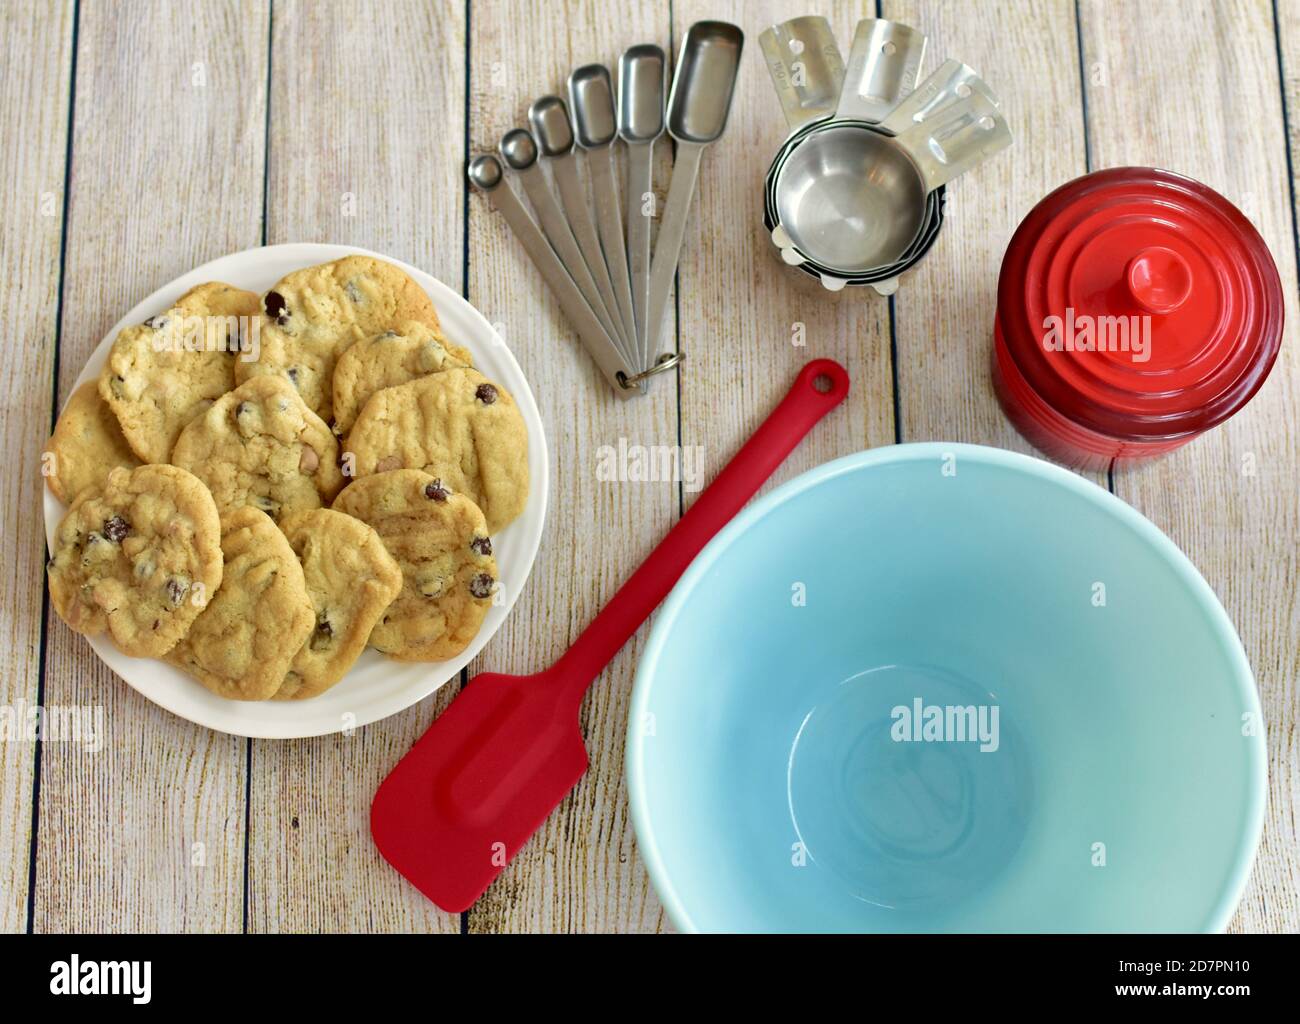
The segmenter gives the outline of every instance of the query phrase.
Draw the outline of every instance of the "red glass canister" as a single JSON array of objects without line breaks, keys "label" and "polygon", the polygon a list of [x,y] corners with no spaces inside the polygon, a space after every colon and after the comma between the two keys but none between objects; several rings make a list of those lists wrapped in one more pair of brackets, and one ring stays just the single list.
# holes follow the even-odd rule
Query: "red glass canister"
[{"label": "red glass canister", "polygon": [[1218,193],[1194,180],[1164,170],[1128,167],[1095,172],[1065,184],[1040,201],[1014,233],[1001,266],[994,334],[993,381],[1003,408],[1017,429],[1040,450],[1071,466],[1099,469],[1160,455],[1182,445],[1227,419],[1245,405],[1266,379],[1279,351],[1283,326],[1283,294],[1277,268],[1262,237],[1241,212]]}]

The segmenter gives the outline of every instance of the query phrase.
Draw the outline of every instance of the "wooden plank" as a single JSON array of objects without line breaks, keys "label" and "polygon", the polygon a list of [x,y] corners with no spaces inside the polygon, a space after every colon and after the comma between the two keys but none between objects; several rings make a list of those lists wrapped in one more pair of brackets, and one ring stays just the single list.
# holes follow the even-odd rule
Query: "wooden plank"
[{"label": "wooden plank", "polygon": [[[73,29],[72,2],[51,5],[27,0],[0,9],[0,136],[13,141],[0,152],[0,178],[9,184],[11,198],[5,236],[22,244],[6,244],[0,252],[0,273],[26,314],[22,334],[0,367],[4,398],[0,429],[0,446],[19,460],[17,470],[0,477],[0,504],[7,527],[0,538],[0,557],[8,568],[0,587],[0,604],[6,609],[0,651],[0,700],[10,724],[38,702],[43,613],[44,533],[37,513],[43,496],[40,451],[50,422],[57,315]],[[36,745],[10,736],[0,752],[0,931],[14,932],[26,929],[32,835],[32,803]]]},{"label": "wooden plank", "polygon": [[[1296,353],[1297,291],[1294,222],[1286,170],[1287,140],[1272,9],[1258,0],[1188,3],[1166,1],[1118,6],[1085,0],[1080,7],[1085,65],[1097,68],[1102,84],[1089,88],[1089,122],[1095,166],[1154,165],[1182,172],[1209,184],[1243,209],[1267,240],[1285,284],[1287,335],[1272,375],[1248,408],[1225,425],[1170,456],[1141,469],[1116,476],[1115,491],[1165,530],[1206,576],[1236,624],[1256,674],[1268,728],[1270,793],[1264,838],[1250,884],[1231,927],[1235,931],[1297,931],[1300,927],[1300,846],[1297,842],[1300,790],[1296,776],[1297,679],[1300,675],[1297,592],[1300,501],[1295,476],[1300,447],[1294,427],[1300,407],[1300,365]],[[1296,67],[1297,8],[1291,2],[1280,9],[1292,77]],[[1294,118],[1295,78],[1290,83]]]},{"label": "wooden plank", "polygon": [[[268,242],[323,241],[359,245],[411,262],[460,291],[463,274],[464,7],[460,3],[279,1],[274,6]],[[257,741],[253,744],[249,860],[250,931],[460,931],[460,917],[439,911],[382,861],[368,834],[369,805],[377,785],[454,694],[455,683],[415,707],[356,733],[294,742]]]},{"label": "wooden plank", "polygon": [[[677,393],[671,375],[660,377],[649,396],[622,402],[614,398],[504,222],[477,196],[470,205],[470,300],[496,324],[518,357],[538,399],[550,447],[552,488],[546,535],[530,581],[508,622],[473,667],[511,672],[537,671],[560,654],[673,522],[677,507],[676,484],[603,481],[597,478],[598,450],[625,438],[633,445],[676,444]],[[632,673],[643,630],[595,685],[581,715],[592,765],[585,779],[468,915],[470,931],[646,931],[661,928],[663,915],[636,860],[623,780],[624,733]],[[572,67],[597,60],[613,66],[624,47],[651,40],[669,49],[668,4],[613,8],[593,0],[474,2],[471,18],[470,132],[474,153],[493,150],[505,130],[525,123],[526,106],[543,93],[561,91]]]},{"label": "wooden plank", "polygon": [[[998,275],[1004,250],[1020,220],[1049,191],[1086,171],[1083,108],[1073,0],[1039,0],[1013,5],[987,5],[973,18],[968,8],[935,0],[884,0],[883,14],[925,30],[929,40],[925,68],[932,70],[950,56],[973,66],[996,92],[1014,136],[1013,145],[949,187],[945,223],[937,246],[900,288],[895,304],[902,441],[945,440],[972,442],[1035,453],[1005,418],[993,392],[989,370]],[[1089,475],[1104,486],[1105,473]]]},{"label": "wooden plank", "polygon": [[[260,234],[267,5],[211,0],[182,7],[156,0],[127,6],[84,4],[80,13],[73,154],[59,387],[62,398],[103,333],[142,296],[201,262],[256,244]],[[41,767],[35,908],[36,931],[239,931],[242,925],[245,742],[186,723],[150,703],[112,675],[51,611],[44,694],[48,704],[102,707],[107,737],[96,754],[70,744],[46,744]]]}]

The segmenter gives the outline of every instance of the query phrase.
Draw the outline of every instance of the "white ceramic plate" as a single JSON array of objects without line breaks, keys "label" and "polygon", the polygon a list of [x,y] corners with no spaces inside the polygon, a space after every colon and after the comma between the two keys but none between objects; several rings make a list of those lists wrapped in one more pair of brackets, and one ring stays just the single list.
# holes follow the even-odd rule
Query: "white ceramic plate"
[{"label": "white ceramic plate", "polygon": [[[447,337],[470,350],[477,368],[487,377],[503,385],[514,396],[528,430],[531,489],[524,513],[492,539],[501,577],[501,592],[473,643],[456,659],[430,663],[399,663],[367,649],[342,681],[321,696],[300,702],[237,702],[217,697],[181,671],[161,661],[127,657],[105,636],[87,638],[94,651],[115,673],[150,700],[185,719],[216,730],[249,737],[296,738],[328,734],[374,722],[411,706],[459,674],[501,626],[529,576],[539,544],[548,500],[548,456],[542,424],[533,395],[516,360],[487,320],[457,293],[424,272],[386,256],[353,247],[303,243],[263,247],[225,256],[192,270],[147,297],[121,319],[94,350],[76,384],[98,377],[113,339],[122,328],[168,308],[187,290],[205,281],[218,280],[261,293],[292,271],[352,254],[375,256],[398,265],[426,290],[433,301]],[[43,503],[48,543],[52,546],[54,533],[67,508],[46,489]]]}]

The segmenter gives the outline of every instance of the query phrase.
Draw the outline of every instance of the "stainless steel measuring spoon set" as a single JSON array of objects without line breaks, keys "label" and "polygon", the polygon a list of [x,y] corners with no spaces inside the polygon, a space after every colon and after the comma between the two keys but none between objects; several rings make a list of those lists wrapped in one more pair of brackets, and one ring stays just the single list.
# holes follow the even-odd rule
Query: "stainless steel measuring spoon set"
[{"label": "stainless steel measuring spoon set", "polygon": [[[547,94],[534,102],[528,112],[529,127],[509,130],[499,142],[499,154],[477,155],[468,166],[469,181],[501,213],[544,278],[580,338],[619,397],[645,393],[648,380],[680,363],[680,352],[656,355],[704,149],[724,133],[744,40],[740,28],[720,21],[694,23],[685,34],[665,102],[666,62],[664,51],[653,43],[634,46],[622,53],[617,66],[617,96],[610,71],[601,63],[581,66],[568,76],[567,98]],[[665,130],[677,145],[673,173],[653,250],[651,244],[653,152]],[[620,203],[613,146],[621,138],[626,151],[627,183]],[[527,207],[509,179],[516,178],[528,200]],[[585,154],[585,183],[577,154]]]},{"label": "stainless steel measuring spoon set", "polygon": [[764,221],[780,259],[835,293],[849,286],[869,285],[884,296],[895,292],[901,275],[916,265],[932,247],[943,224],[947,183],[1007,146],[1013,141],[995,95],[970,67],[951,59],[919,82],[927,38],[915,28],[882,19],[863,19],[857,26],[846,67],[827,19],[808,15],[768,28],[760,37],[760,45],[791,133],[775,155],[765,181]]}]

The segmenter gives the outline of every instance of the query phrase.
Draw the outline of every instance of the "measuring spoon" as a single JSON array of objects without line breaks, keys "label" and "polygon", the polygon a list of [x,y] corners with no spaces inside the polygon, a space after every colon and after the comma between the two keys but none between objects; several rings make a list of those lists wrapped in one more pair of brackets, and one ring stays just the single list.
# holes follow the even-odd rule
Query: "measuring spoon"
[{"label": "measuring spoon", "polygon": [[633,350],[631,341],[624,333],[613,288],[601,248],[595,223],[580,177],[574,146],[574,136],[566,104],[560,96],[548,95],[535,101],[529,109],[528,118],[543,159],[550,167],[563,209],[587,267],[594,281],[603,308],[616,332],[615,338],[629,355]]},{"label": "measuring spoon", "polygon": [[651,258],[651,212],[646,211],[646,202],[652,202],[653,145],[664,129],[665,54],[658,45],[640,44],[629,48],[620,57],[618,68],[618,90],[617,129],[627,149],[627,254],[639,364],[649,366],[647,328]]},{"label": "measuring spoon", "polygon": [[531,134],[526,129],[512,129],[501,138],[499,148],[506,165],[517,173],[537,215],[543,232],[609,338],[617,339],[619,335],[605,309],[598,290],[569,224],[538,163],[538,148]]},{"label": "measuring spoon", "polygon": [[614,387],[615,394],[622,398],[630,397],[638,389],[625,387],[622,381],[633,374],[623,354],[608,335],[541,231],[504,177],[502,166],[493,155],[481,155],[470,161],[467,176],[474,187],[486,195],[491,206],[500,212],[555,296],[564,314],[607,379]]},{"label": "measuring spoon", "polygon": [[625,339],[631,342],[630,353],[639,352],[619,198],[614,179],[612,142],[618,136],[613,89],[609,70],[598,63],[576,68],[569,76],[568,87],[577,142],[587,154],[587,164],[596,210],[599,234]]},{"label": "measuring spoon", "polygon": [[743,46],[743,32],[736,26],[720,21],[700,21],[689,27],[681,45],[668,102],[667,130],[678,144],[673,174],[651,266],[650,294],[647,319],[647,364],[661,332],[669,292],[677,267],[687,219],[696,184],[701,156],[705,147],[719,138],[725,129]]}]

